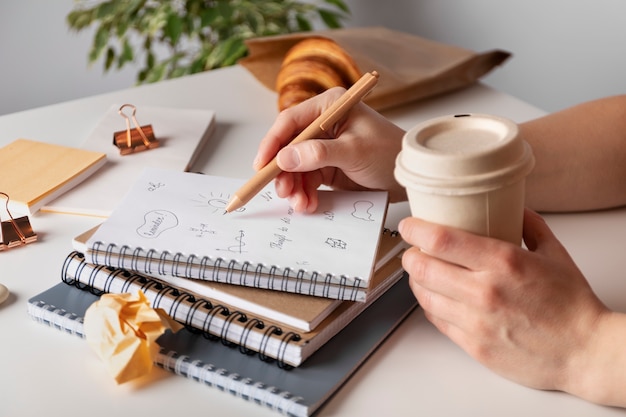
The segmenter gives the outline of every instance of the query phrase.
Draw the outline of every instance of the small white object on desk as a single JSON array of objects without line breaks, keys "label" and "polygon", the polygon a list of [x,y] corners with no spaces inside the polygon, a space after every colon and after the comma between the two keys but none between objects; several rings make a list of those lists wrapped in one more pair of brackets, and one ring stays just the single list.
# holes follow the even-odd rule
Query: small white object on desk
[{"label": "small white object on desk", "polygon": [[7,287],[2,284],[0,284],[0,304],[1,304],[9,297],[10,293]]}]

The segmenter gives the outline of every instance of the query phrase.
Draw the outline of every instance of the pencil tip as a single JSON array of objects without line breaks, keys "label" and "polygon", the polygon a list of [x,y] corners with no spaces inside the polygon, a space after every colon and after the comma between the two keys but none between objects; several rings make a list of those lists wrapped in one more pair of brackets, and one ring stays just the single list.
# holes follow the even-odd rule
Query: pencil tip
[{"label": "pencil tip", "polygon": [[234,195],[228,203],[225,208],[225,210],[227,213],[238,210],[242,205],[241,201],[237,195]]}]

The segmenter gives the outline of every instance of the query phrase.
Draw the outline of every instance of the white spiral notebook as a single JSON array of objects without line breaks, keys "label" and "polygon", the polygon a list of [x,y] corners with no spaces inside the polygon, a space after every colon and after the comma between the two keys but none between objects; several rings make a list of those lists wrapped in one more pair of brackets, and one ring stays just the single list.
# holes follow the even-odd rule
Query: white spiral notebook
[{"label": "white spiral notebook", "polygon": [[371,279],[387,208],[388,194],[381,191],[320,191],[318,211],[311,214],[293,212],[288,201],[277,197],[271,183],[242,209],[226,214],[224,208],[231,195],[243,184],[244,180],[153,168],[146,168],[122,202],[85,242],[75,238],[73,248],[85,254],[89,263],[126,269],[157,277],[171,276],[221,282],[347,300],[364,301],[371,286]]},{"label": "white spiral notebook", "polygon": [[[397,283],[312,356],[303,366],[287,370],[253,356],[242,354],[237,347],[230,347],[185,329],[173,334],[168,332],[158,339],[161,350],[155,363],[169,371],[238,397],[272,409],[284,415],[303,417],[312,415],[356,372],[358,368],[417,305],[405,278]],[[31,298],[28,303],[28,313],[34,320],[62,331],[84,337],[82,324],[84,312],[98,297],[92,293],[64,283],[60,283]],[[206,402],[210,407],[210,398]]]}]

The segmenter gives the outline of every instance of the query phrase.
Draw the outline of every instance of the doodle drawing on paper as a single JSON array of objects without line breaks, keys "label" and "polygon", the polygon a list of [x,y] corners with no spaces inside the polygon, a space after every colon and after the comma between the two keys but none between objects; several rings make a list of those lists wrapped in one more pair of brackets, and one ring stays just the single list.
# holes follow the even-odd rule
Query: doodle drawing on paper
[{"label": "doodle drawing on paper", "polygon": [[152,239],[159,237],[164,232],[177,226],[178,224],[178,217],[173,213],[166,210],[154,210],[147,212],[144,216],[144,223],[137,228],[138,235],[145,238]]},{"label": "doodle drawing on paper", "polygon": [[373,208],[374,204],[370,201],[359,200],[354,203],[354,211],[352,212],[352,216],[358,219],[366,221],[374,221],[373,214],[369,211]]},{"label": "doodle drawing on paper", "polygon": [[327,238],[325,243],[332,248],[343,249],[347,249],[347,245],[346,242],[340,239],[334,238],[328,237],[330,238]]}]

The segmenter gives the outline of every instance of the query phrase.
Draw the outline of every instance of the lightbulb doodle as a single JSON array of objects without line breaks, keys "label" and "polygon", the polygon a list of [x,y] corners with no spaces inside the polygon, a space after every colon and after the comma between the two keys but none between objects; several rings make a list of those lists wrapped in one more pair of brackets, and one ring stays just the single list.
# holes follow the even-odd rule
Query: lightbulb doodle
[{"label": "lightbulb doodle", "polygon": [[[231,197],[229,193],[215,192],[211,192],[208,197],[203,194],[198,193],[198,199],[193,199],[194,202],[198,203],[198,207],[207,207],[211,212],[213,214],[219,213],[220,215],[225,213],[225,209]],[[245,207],[242,207],[234,211],[241,212],[245,211]]]}]

